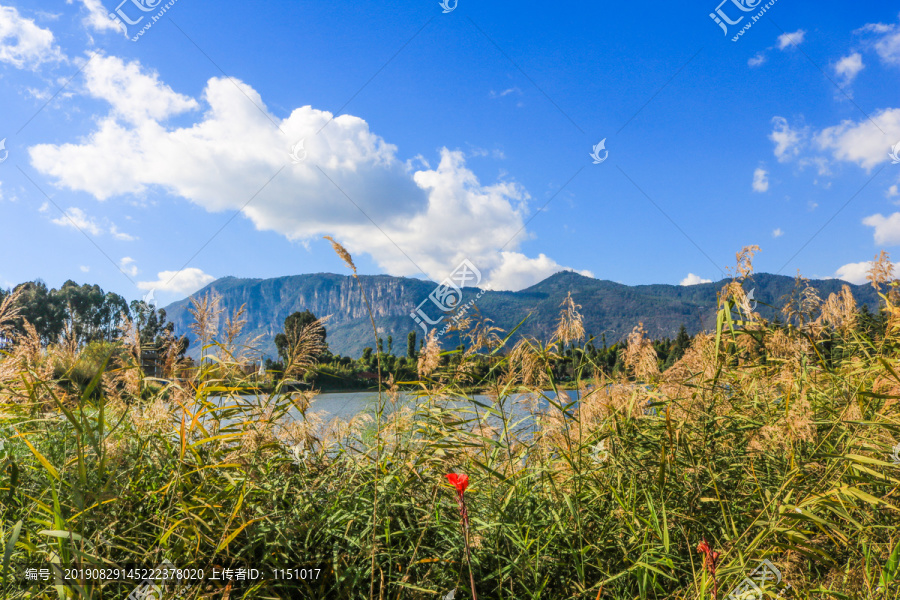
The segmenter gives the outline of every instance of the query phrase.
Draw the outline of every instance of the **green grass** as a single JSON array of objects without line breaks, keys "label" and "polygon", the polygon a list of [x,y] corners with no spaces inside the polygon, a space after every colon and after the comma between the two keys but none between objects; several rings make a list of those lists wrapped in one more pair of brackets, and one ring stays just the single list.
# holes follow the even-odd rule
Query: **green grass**
[{"label": "green grass", "polygon": [[[779,329],[736,312],[739,299],[724,294],[715,335],[699,335],[683,359],[667,372],[643,371],[637,354],[630,360],[631,378],[597,379],[589,362],[578,373],[581,401],[556,405],[550,361],[576,342],[559,333],[550,344],[522,343],[511,354],[496,335],[469,349],[461,364],[421,373],[415,409],[386,391],[371,414],[349,423],[318,423],[314,398],[277,389],[250,402],[215,402],[243,392],[224,383],[234,381],[237,365],[216,357],[213,343],[205,351],[213,359],[189,381],[140,378],[128,353],[120,351],[104,372],[57,347],[29,353],[24,340],[0,360],[0,434],[5,441],[0,474],[0,548],[4,553],[0,582],[3,598],[125,598],[134,585],[55,587],[50,582],[26,587],[20,580],[25,568],[49,562],[155,566],[165,558],[180,569],[247,566],[265,573],[265,579],[243,586],[207,582],[188,591],[184,598],[442,598],[456,588],[456,599],[472,597],[457,504],[444,475],[461,471],[472,479],[466,496],[471,525],[472,568],[479,599],[712,599],[714,586],[696,546],[704,539],[721,554],[715,576],[722,599],[765,558],[782,571],[782,585],[766,587],[767,598],[790,583],[786,598],[896,598],[900,536],[900,466],[890,456],[900,437],[898,336],[891,330],[873,340],[857,328],[795,326]],[[497,376],[491,405],[471,399],[465,364],[489,360]],[[522,391],[545,396],[552,406],[545,414],[513,409],[512,402]],[[273,569],[321,568],[318,580],[274,581]],[[302,418],[289,428],[283,418],[292,410]],[[68,375],[78,370],[75,388]]]}]

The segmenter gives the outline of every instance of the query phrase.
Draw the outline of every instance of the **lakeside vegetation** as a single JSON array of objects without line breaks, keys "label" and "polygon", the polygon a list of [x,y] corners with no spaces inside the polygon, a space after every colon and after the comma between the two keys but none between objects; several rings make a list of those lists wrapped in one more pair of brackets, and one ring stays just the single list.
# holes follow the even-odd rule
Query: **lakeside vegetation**
[{"label": "lakeside vegetation", "polygon": [[[116,335],[83,344],[48,341],[19,313],[21,296],[7,296],[0,306],[0,333],[12,338],[0,357],[0,533],[3,552],[0,591],[7,598],[125,598],[133,586],[62,588],[47,582],[24,586],[23,568],[45,562],[155,565],[166,559],[181,569],[248,566],[261,570],[321,568],[317,579],[211,582],[167,591],[182,598],[446,598],[521,598],[693,599],[724,598],[766,558],[779,569],[781,581],[765,586],[766,598],[896,598],[900,557],[900,464],[891,455],[900,442],[900,288],[884,253],[869,275],[883,302],[878,314],[858,309],[848,289],[823,299],[801,279],[782,305],[780,322],[765,321],[755,310],[741,285],[752,276],[752,247],[739,253],[732,280],[719,293],[716,330],[666,344],[653,343],[638,326],[624,343],[601,349],[586,341],[579,306],[567,298],[550,340],[521,339],[514,344],[488,320],[473,318],[459,324],[465,347],[445,353],[431,336],[402,371],[390,368],[388,353],[372,351],[365,363],[385,390],[371,412],[326,422],[316,413],[315,392],[290,390],[287,382],[323,372],[328,363],[323,322],[305,317],[285,329],[280,371],[271,391],[244,402],[240,397],[257,382],[251,349],[234,344],[242,326],[240,314],[229,315],[220,331],[213,297],[197,298],[192,309],[203,358],[192,366],[175,336],[160,334],[155,377],[142,369],[142,335],[134,320],[123,319]],[[579,390],[577,401],[558,403],[554,394],[565,380]],[[487,388],[492,404],[475,402],[466,391]],[[414,389],[419,402],[404,404],[400,383]],[[466,487],[447,483],[451,473],[467,475]],[[284,422],[289,411],[299,411],[300,420]],[[355,273],[350,255],[335,247]]]}]

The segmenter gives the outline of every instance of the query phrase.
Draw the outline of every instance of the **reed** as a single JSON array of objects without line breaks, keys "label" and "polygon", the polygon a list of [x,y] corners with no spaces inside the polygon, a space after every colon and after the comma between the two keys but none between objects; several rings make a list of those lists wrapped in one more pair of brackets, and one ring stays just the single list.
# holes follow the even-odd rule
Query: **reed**
[{"label": "reed", "polygon": [[[900,315],[893,276],[882,262],[873,269],[872,282],[882,291],[885,332],[868,335],[847,291],[822,300],[809,293],[802,279],[784,304],[786,325],[776,326],[757,315],[738,289],[752,274],[752,252],[742,253],[732,281],[720,293],[716,330],[698,336],[675,366],[660,372],[642,329],[634,330],[626,350],[627,373],[609,378],[579,350],[584,342],[578,307],[569,298],[561,308],[560,326],[550,342],[513,339],[477,316],[462,325],[470,341],[464,352],[444,352],[431,337],[419,362],[415,393],[390,392],[365,413],[346,420],[324,419],[314,394],[276,386],[272,394],[243,395],[250,382],[239,379],[249,354],[233,346],[243,316],[233,313],[218,344],[214,298],[201,299],[195,306],[204,340],[204,364],[195,372],[173,363],[162,378],[143,377],[133,353],[134,333],[129,331],[100,358],[81,349],[42,345],[28,326],[0,358],[0,552],[0,595],[6,598],[125,598],[135,585],[56,587],[52,581],[23,586],[24,568],[48,562],[154,566],[166,558],[179,568],[252,567],[268,574],[258,581],[219,581],[166,591],[181,598],[421,598],[474,597],[475,586],[483,598],[709,599],[727,597],[765,559],[780,570],[781,584],[765,586],[766,598],[897,598],[900,557],[900,465],[892,457],[900,445]],[[549,359],[572,348],[578,355],[578,390],[570,397],[559,391]],[[316,323],[294,339],[290,364],[297,375],[314,368]],[[466,394],[475,361],[488,362],[495,377],[488,398]],[[274,569],[321,569],[319,578],[274,580]],[[446,473],[467,474],[463,511]],[[87,382],[73,384],[76,369],[94,374]],[[14,307],[12,303],[0,307],[0,328]]]}]

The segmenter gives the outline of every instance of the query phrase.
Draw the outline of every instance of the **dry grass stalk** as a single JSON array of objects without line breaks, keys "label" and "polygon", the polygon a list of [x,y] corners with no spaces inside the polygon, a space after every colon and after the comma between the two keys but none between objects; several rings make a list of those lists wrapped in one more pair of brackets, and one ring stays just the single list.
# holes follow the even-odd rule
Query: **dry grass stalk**
[{"label": "dry grass stalk", "polygon": [[656,379],[660,374],[657,354],[650,339],[646,336],[646,332],[643,328],[643,324],[639,323],[628,336],[623,358],[627,369],[632,372],[639,381],[650,381]]},{"label": "dry grass stalk", "polygon": [[874,259],[871,264],[871,267],[867,274],[867,279],[876,290],[880,291],[882,285],[890,283],[894,278],[894,265],[890,260],[890,256],[886,251],[882,250]]},{"label": "dry grass stalk", "polygon": [[221,297],[217,292],[208,292],[201,298],[191,297],[191,306],[188,310],[194,319],[194,323],[190,324],[190,329],[201,341],[204,346],[208,344],[218,333],[219,322],[220,316],[223,311],[220,307]]},{"label": "dry grass stalk", "polygon": [[19,303],[21,296],[21,288],[4,297],[3,303],[0,303],[0,336],[11,337],[13,333],[16,321],[20,315],[21,307]]},{"label": "dry grass stalk", "polygon": [[849,286],[844,284],[840,293],[832,293],[822,305],[819,319],[821,323],[829,325],[839,332],[846,338],[858,326],[858,319],[857,306]]},{"label": "dry grass stalk", "polygon": [[350,254],[341,244],[337,242],[330,236],[324,236],[324,238],[330,241],[334,250],[345,263],[348,268],[356,275],[357,270]]},{"label": "dry grass stalk", "polygon": [[570,343],[583,340],[585,336],[585,332],[583,324],[583,317],[578,311],[582,306],[575,304],[570,291],[561,304],[562,309],[560,315],[557,327],[551,338],[550,346],[558,342],[564,347]]},{"label": "dry grass stalk", "polygon": [[423,379],[427,378],[438,368],[440,361],[440,346],[435,334],[435,330],[431,329],[426,337],[423,351],[419,355],[417,366],[419,377]]},{"label": "dry grass stalk", "polygon": [[288,354],[286,359],[284,372],[286,377],[294,377],[301,376],[316,364],[319,355],[327,349],[324,339],[324,324],[331,317],[329,315],[306,325],[296,332],[288,332]]}]

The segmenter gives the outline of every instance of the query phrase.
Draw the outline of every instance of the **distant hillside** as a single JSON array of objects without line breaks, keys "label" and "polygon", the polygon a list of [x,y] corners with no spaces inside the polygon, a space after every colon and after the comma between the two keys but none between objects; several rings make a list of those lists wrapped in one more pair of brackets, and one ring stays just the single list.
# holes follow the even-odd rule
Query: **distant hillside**
[{"label": "distant hillside", "polygon": [[[714,328],[716,297],[724,282],[688,286],[662,285],[629,286],[590,278],[571,272],[560,272],[532,287],[516,292],[485,292],[476,306],[500,328],[510,330],[530,313],[530,317],[519,332],[546,340],[554,328],[561,303],[569,291],[582,307],[586,331],[599,339],[604,333],[609,343],[622,339],[640,321],[652,338],[673,337],[683,323],[691,334]],[[246,303],[248,322],[244,332],[244,340],[263,334],[261,348],[267,355],[276,355],[273,339],[290,313],[308,309],[318,316],[333,315],[327,327],[329,345],[333,353],[357,357],[365,347],[374,347],[370,323],[358,284],[353,277],[322,273],[266,279],[242,279],[226,277],[211,283],[195,295],[216,291],[222,296],[222,305],[228,313]],[[435,288],[435,283],[414,279],[381,275],[361,277],[372,306],[381,337],[393,336],[395,354],[405,352],[407,334],[415,330],[421,340],[423,331],[409,315]],[[781,275],[757,274],[744,287],[754,290],[762,316],[773,319],[775,311],[763,305],[781,305],[780,299],[791,291],[795,280]],[[187,310],[190,301],[186,299],[165,307],[169,318],[180,332],[192,337],[192,356],[199,350],[188,329],[192,319]],[[876,307],[879,301],[872,286],[850,286],[858,303]],[[812,280],[822,297],[841,289],[845,282],[833,280]],[[463,302],[474,299],[480,290],[465,288]],[[445,335],[444,346],[454,346],[458,341]],[[438,310],[430,305],[430,314],[436,319]]]}]

